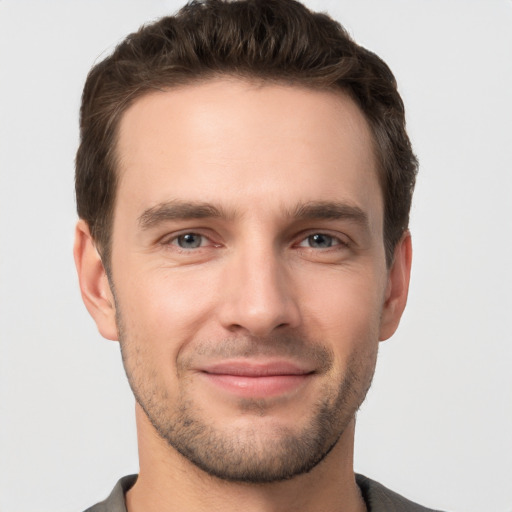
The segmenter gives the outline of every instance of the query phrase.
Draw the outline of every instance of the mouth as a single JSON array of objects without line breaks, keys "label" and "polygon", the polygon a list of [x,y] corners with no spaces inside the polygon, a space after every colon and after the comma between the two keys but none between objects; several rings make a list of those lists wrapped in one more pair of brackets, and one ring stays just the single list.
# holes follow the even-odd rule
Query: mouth
[{"label": "mouth", "polygon": [[264,398],[278,396],[296,391],[307,383],[315,373],[315,371],[287,361],[273,361],[258,363],[247,361],[228,361],[203,368],[199,371],[210,384],[227,393],[246,398]]}]

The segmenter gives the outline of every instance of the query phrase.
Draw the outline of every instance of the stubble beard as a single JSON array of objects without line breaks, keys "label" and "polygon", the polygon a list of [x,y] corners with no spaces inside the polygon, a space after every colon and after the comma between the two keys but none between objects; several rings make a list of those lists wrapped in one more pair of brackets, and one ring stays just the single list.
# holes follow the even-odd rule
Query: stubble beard
[{"label": "stubble beard", "polygon": [[[117,322],[123,363],[134,396],[158,434],[171,447],[207,474],[226,481],[259,484],[283,481],[308,472],[318,465],[334,447],[355,415],[370,386],[375,367],[377,351],[376,343],[363,343],[363,348],[351,355],[344,374],[335,382],[330,381],[323,394],[312,407],[311,412],[301,427],[276,425],[270,430],[260,428],[258,420],[267,415],[269,404],[263,399],[241,399],[239,405],[241,412],[254,414],[254,427],[220,429],[214,425],[187,394],[187,379],[183,378],[178,389],[172,390],[173,400],[169,399],[169,393],[144,355],[143,345],[128,337],[120,312],[117,307]],[[228,356],[284,355],[299,354],[303,357],[315,357],[324,373],[332,370],[333,356],[328,349],[295,333],[264,340],[240,338],[221,341],[211,348],[209,343],[199,344],[198,350]],[[178,375],[187,365],[185,360],[177,363]]]}]

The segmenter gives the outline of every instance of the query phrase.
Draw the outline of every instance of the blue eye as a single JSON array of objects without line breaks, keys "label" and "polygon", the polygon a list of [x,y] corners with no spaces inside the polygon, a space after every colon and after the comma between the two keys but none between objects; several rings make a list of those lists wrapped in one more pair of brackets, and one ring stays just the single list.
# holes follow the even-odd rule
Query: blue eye
[{"label": "blue eye", "polygon": [[325,234],[320,233],[316,233],[307,237],[304,242],[307,241],[310,247],[315,248],[323,249],[332,247],[334,245],[338,245],[338,241],[335,237]]},{"label": "blue eye", "polygon": [[181,248],[184,249],[193,249],[201,247],[203,244],[203,236],[199,234],[195,233],[186,233],[175,238],[173,242]]}]

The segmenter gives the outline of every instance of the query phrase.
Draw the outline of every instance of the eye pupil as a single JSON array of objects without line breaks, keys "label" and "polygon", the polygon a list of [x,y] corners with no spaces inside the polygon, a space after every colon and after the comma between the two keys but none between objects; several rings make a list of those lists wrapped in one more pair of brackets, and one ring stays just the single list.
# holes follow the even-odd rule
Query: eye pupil
[{"label": "eye pupil", "polygon": [[201,235],[193,233],[189,233],[182,235],[177,238],[177,242],[180,247],[186,249],[197,248],[201,246]]},{"label": "eye pupil", "polygon": [[315,234],[308,237],[308,240],[311,246],[311,247],[320,248],[327,248],[332,246],[333,242],[333,240],[331,236],[323,234]]}]

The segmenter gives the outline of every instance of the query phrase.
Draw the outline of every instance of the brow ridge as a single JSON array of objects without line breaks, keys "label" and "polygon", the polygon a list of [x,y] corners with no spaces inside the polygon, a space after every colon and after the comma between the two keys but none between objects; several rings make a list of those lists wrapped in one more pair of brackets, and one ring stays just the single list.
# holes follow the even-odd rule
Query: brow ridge
[{"label": "brow ridge", "polygon": [[[145,210],[138,218],[138,222],[141,229],[146,230],[166,221],[179,220],[213,218],[231,218],[235,216],[233,211],[229,213],[220,207],[206,202],[171,200],[160,203]],[[344,203],[332,201],[312,201],[298,204],[294,208],[290,209],[287,216],[298,221],[313,220],[342,220],[346,219],[362,225],[368,227],[369,223],[368,216],[360,207]]]},{"label": "brow ridge", "polygon": [[341,220],[346,219],[362,225],[368,228],[369,222],[368,215],[358,206],[352,205],[345,203],[333,201],[314,201],[296,205],[298,206],[292,211],[290,216],[299,220],[313,220],[317,219],[328,220]]},{"label": "brow ridge", "polygon": [[212,218],[226,217],[225,213],[218,207],[209,203],[201,202],[194,202],[174,200],[163,202],[145,210],[138,218],[139,227],[144,230],[149,229],[163,222],[173,220]]}]

